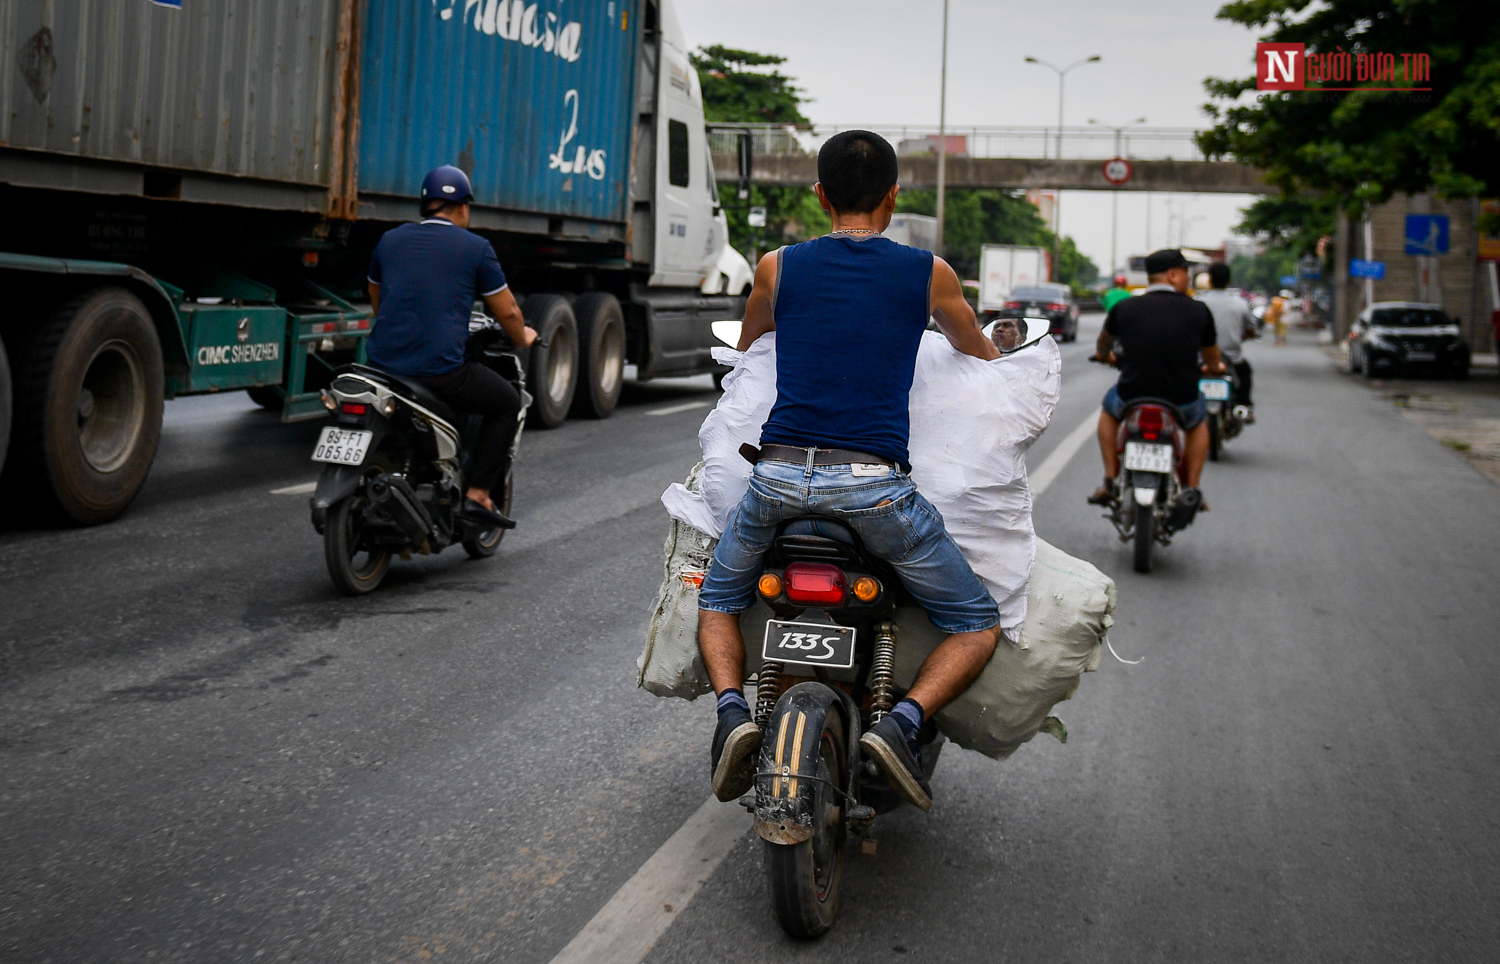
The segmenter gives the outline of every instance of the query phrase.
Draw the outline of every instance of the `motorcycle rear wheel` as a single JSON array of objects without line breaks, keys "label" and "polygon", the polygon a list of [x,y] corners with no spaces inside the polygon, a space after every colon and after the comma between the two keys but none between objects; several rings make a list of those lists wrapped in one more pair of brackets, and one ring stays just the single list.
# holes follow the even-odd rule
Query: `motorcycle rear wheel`
[{"label": "motorcycle rear wheel", "polygon": [[1219,461],[1222,444],[1222,429],[1219,414],[1211,414],[1208,419],[1209,439],[1208,459],[1215,462]]},{"label": "motorcycle rear wheel", "polygon": [[379,586],[389,568],[391,550],[387,547],[368,548],[361,545],[362,526],[360,520],[364,499],[358,495],[351,495],[335,503],[329,510],[324,530],[325,558],[331,578],[336,588],[345,595],[356,596],[371,592]]},{"label": "motorcycle rear wheel", "polygon": [[[463,539],[461,544],[471,559],[480,559],[494,556],[504,536],[506,530],[497,527]],[[505,496],[498,507],[501,514],[509,516],[511,511],[513,468],[507,475],[505,482]]]},{"label": "motorcycle rear wheel", "polygon": [[1150,573],[1152,566],[1152,552],[1155,534],[1155,516],[1154,505],[1137,505],[1134,538],[1134,571],[1138,573]]},{"label": "motorcycle rear wheel", "polygon": [[782,928],[794,937],[814,938],[826,933],[833,925],[837,912],[847,841],[847,830],[841,798],[826,780],[841,788],[848,784],[845,730],[838,712],[828,712],[824,718],[820,739],[820,758],[817,776],[823,778],[814,784],[814,832],[812,838],[799,844],[789,845],[763,841],[764,866],[773,910]]}]

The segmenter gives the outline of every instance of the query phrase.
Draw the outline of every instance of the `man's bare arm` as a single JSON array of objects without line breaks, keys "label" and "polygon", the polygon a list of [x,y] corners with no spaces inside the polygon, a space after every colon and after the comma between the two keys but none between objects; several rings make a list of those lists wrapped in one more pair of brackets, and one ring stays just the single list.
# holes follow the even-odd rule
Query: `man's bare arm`
[{"label": "man's bare arm", "polygon": [[367,282],[368,291],[370,296],[371,308],[372,313],[378,313],[380,294],[380,285],[373,282]]},{"label": "man's bare arm", "polygon": [[746,351],[762,335],[775,329],[773,302],[775,291],[778,251],[764,254],[758,263],[751,292],[747,299],[741,333],[737,346],[738,351]]},{"label": "man's bare arm", "polygon": [[1105,328],[1101,328],[1100,332],[1096,341],[1096,352],[1095,356],[1099,361],[1109,362],[1113,350],[1114,336]]},{"label": "man's bare arm", "polygon": [[991,340],[984,337],[974,312],[963,295],[962,286],[956,273],[943,259],[934,257],[930,311],[940,330],[954,348],[965,354],[985,360],[1000,358],[1000,352]]},{"label": "man's bare arm", "polygon": [[537,331],[526,326],[520,308],[508,286],[493,294],[482,298],[492,314],[518,348],[528,347],[537,339]]}]

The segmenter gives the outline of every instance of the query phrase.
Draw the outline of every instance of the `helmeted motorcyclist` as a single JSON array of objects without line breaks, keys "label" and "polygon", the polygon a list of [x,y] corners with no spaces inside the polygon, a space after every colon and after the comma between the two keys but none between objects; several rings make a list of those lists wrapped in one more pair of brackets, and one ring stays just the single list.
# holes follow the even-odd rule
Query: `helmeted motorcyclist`
[{"label": "helmeted motorcyclist", "polygon": [[483,415],[465,474],[468,485],[461,514],[475,521],[512,529],[514,522],[496,511],[491,492],[505,481],[522,405],[520,395],[511,384],[484,364],[465,360],[471,310],[477,294],[519,349],[533,343],[537,333],[526,325],[490,242],[467,230],[473,193],[468,176],[460,168],[444,165],[429,171],[421,185],[421,221],[405,224],[386,233],[377,244],[368,269],[369,293],[377,318],[367,346],[372,366],[419,381],[457,412]]},{"label": "helmeted motorcyclist", "polygon": [[1177,248],[1155,251],[1145,259],[1149,285],[1141,295],[1119,301],[1110,311],[1096,343],[1097,358],[1112,364],[1117,360],[1112,347],[1118,339],[1124,350],[1121,375],[1104,397],[1098,425],[1098,438],[1105,469],[1103,485],[1087,499],[1092,504],[1108,505],[1118,498],[1119,462],[1116,436],[1128,401],[1145,397],[1161,399],[1176,406],[1186,438],[1183,457],[1185,489],[1197,490],[1209,448],[1206,404],[1198,390],[1198,375],[1223,373],[1214,318],[1208,307],[1188,296],[1189,264]]}]

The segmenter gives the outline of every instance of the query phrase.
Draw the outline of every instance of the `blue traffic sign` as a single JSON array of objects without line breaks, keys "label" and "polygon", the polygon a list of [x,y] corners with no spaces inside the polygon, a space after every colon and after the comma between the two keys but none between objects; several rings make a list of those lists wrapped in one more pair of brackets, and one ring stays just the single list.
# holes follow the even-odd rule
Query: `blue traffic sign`
[{"label": "blue traffic sign", "polygon": [[1366,278],[1379,281],[1385,277],[1385,262],[1360,259],[1351,259],[1349,266],[1349,276],[1355,278]]},{"label": "blue traffic sign", "polygon": [[1295,285],[1298,279],[1295,275],[1282,275],[1280,278],[1280,284],[1284,287],[1289,287]]},{"label": "blue traffic sign", "polygon": [[1407,215],[1405,221],[1405,255],[1427,256],[1447,254],[1449,250],[1449,220],[1448,216],[1430,215]]}]

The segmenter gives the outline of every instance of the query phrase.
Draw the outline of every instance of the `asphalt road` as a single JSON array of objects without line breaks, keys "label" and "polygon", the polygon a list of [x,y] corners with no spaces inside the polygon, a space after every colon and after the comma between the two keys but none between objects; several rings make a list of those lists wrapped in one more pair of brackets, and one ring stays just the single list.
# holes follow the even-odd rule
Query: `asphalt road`
[{"label": "asphalt road", "polygon": [[[656,498],[698,458],[695,429],[715,396],[706,380],[632,387],[615,418],[525,436],[515,506],[522,523],[492,560],[470,563],[459,550],[398,564],[375,596],[349,601],[332,593],[302,496],[271,493],[312,479],[313,425],[283,426],[238,396],[170,402],[162,451],[142,499],[116,524],[54,532],[14,518],[0,535],[0,953],[5,962],[551,960],[705,801],[712,706],[654,699],[634,687],[634,663],[660,571],[665,516]],[[1106,661],[1059,710],[1072,736],[1064,746],[1043,735],[1003,764],[951,748],[943,755],[931,814],[903,811],[877,821],[878,855],[850,857],[839,925],[813,944],[785,939],[767,910],[756,839],[747,829],[645,958],[665,961],[1482,960],[1500,950],[1500,845],[1495,572],[1500,571],[1500,490],[1296,333],[1289,349],[1253,344],[1260,420],[1204,476],[1211,511],[1159,555],[1157,572],[1138,577],[1110,526],[1082,501],[1099,477],[1097,454],[1086,445],[1036,503],[1038,534],[1117,578],[1121,598],[1113,646],[1136,666]],[[1031,465],[1093,413],[1112,373],[1084,362],[1096,317],[1065,356],[1064,397]]]}]

